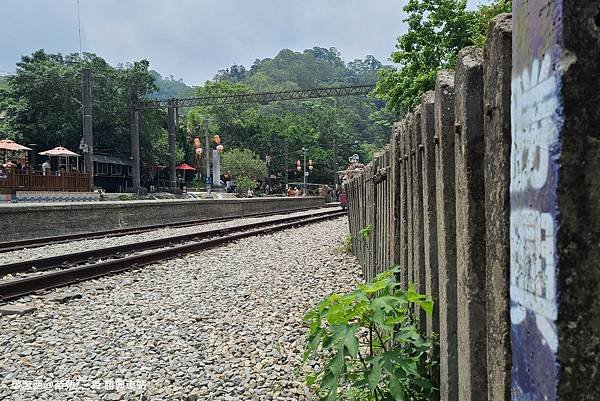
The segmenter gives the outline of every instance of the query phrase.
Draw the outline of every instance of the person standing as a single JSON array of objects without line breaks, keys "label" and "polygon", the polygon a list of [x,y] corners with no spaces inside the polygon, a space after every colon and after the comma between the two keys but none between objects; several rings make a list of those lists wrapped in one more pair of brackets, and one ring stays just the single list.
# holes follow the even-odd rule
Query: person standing
[{"label": "person standing", "polygon": [[49,175],[49,174],[51,167],[49,160],[46,160],[42,165],[42,169],[43,175]]}]

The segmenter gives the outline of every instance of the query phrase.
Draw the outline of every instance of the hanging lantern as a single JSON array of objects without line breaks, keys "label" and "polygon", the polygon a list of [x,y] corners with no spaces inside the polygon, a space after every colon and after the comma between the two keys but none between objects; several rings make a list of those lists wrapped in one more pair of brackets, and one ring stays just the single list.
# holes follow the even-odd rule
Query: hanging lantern
[{"label": "hanging lantern", "polygon": [[203,149],[199,147],[195,149],[195,153],[198,155],[201,155],[203,151]]},{"label": "hanging lantern", "polygon": [[299,173],[302,169],[302,167],[301,166],[297,166],[297,171],[299,171]]},{"label": "hanging lantern", "polygon": [[218,152],[222,152],[224,149],[223,145],[220,144],[216,146],[217,153]]},{"label": "hanging lantern", "polygon": [[200,139],[196,137],[194,140],[194,146],[196,149],[201,148],[201,144]]},{"label": "hanging lantern", "polygon": [[218,135],[214,135],[214,139],[213,137],[215,143],[218,144],[222,143],[221,142],[220,136]]}]

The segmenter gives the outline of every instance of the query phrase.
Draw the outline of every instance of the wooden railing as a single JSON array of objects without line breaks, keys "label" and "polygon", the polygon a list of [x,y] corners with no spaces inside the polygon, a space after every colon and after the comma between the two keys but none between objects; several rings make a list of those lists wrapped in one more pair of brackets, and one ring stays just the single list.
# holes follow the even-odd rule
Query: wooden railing
[{"label": "wooden railing", "polygon": [[44,174],[38,171],[5,169],[0,169],[0,189],[18,190],[25,191],[53,191],[76,192],[90,192],[90,175],[84,173],[72,172],[48,172]]}]

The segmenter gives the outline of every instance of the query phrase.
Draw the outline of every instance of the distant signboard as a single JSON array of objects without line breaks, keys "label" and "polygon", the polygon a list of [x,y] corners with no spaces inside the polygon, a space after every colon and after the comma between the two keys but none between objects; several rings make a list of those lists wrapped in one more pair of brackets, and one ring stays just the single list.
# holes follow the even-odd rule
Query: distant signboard
[{"label": "distant signboard", "polygon": [[208,176],[210,177],[206,177],[205,180],[205,181],[207,185],[211,185],[213,184],[213,180],[212,177]]}]

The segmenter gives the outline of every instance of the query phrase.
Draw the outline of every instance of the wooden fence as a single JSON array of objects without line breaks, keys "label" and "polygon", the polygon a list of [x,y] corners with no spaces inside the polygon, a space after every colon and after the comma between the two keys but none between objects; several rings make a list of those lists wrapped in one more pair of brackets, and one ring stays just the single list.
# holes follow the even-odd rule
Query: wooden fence
[{"label": "wooden fence", "polygon": [[68,172],[48,172],[46,175],[41,172],[29,170],[22,171],[11,169],[0,170],[0,189],[15,191],[52,191],[75,192],[90,192],[90,174]]}]

